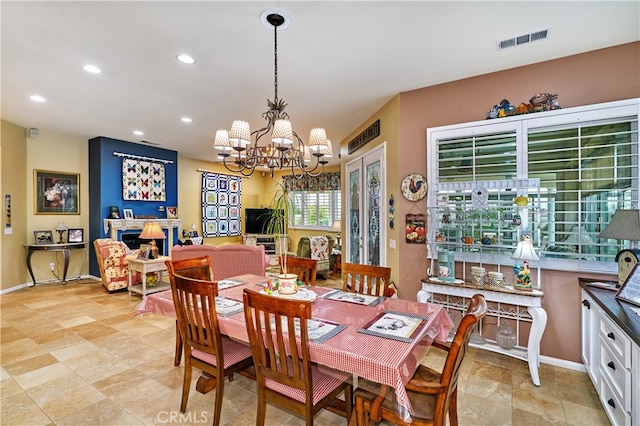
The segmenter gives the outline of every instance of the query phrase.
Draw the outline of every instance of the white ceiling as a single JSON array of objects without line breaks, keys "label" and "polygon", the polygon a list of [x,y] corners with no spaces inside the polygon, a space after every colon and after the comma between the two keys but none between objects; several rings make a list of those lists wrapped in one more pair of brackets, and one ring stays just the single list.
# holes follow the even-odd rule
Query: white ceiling
[{"label": "white ceiling", "polygon": [[[278,33],[279,97],[287,102],[294,129],[306,140],[311,127],[325,127],[330,140],[341,141],[397,93],[639,40],[640,36],[640,1],[539,1],[535,2],[383,1],[364,2],[222,1],[39,2],[1,1],[1,118],[25,127],[86,137],[105,136],[135,142],[148,141],[186,156],[212,161],[216,158],[211,147],[216,129],[229,128],[234,119],[242,118],[250,122],[252,130],[262,126],[267,99],[273,99],[273,32],[261,24],[259,14],[266,8],[282,8],[292,16],[291,27]],[[550,27],[549,39],[498,52],[496,41]],[[176,62],[175,55],[186,52],[197,58],[197,65],[189,66]],[[104,71],[98,75],[88,74],[81,68],[90,62]],[[35,93],[46,97],[47,103],[35,103],[28,98]],[[180,122],[183,115],[193,118],[191,125]],[[144,137],[132,135],[134,129],[144,130]]]}]

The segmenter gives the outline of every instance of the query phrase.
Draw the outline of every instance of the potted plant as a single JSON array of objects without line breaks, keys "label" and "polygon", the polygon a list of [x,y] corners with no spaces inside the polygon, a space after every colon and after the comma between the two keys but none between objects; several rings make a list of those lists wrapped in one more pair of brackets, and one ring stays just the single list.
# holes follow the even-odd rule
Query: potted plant
[{"label": "potted plant", "polygon": [[290,215],[294,208],[293,204],[289,197],[289,192],[283,182],[278,183],[270,204],[271,214],[265,225],[264,232],[274,236],[277,249],[277,253],[281,255],[283,260],[282,265],[282,274],[278,275],[278,279],[280,284],[279,291],[286,294],[287,293],[291,294],[296,292],[296,287],[297,275],[287,273],[288,233],[289,221]]}]

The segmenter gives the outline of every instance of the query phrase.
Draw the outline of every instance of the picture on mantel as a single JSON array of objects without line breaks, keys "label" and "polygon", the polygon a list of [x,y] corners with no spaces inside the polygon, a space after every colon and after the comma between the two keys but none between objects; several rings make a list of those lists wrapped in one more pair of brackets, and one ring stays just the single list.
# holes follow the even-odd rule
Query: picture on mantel
[{"label": "picture on mantel", "polygon": [[164,164],[125,158],[123,158],[122,163],[123,191],[123,200],[150,201],[166,201],[166,189],[165,168]]}]

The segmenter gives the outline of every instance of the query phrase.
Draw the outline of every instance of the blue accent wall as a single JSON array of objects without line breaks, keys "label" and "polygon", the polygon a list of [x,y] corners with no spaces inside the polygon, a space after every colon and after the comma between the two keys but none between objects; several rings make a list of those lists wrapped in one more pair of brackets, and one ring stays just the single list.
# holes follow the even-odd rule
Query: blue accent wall
[{"label": "blue accent wall", "polygon": [[[118,206],[121,216],[123,209],[132,209],[135,215],[151,215],[159,217],[158,206],[178,206],[178,155],[176,151],[104,137],[97,137],[89,140],[89,240],[90,244],[89,273],[95,276],[100,276],[93,246],[93,241],[98,238],[110,237],[110,232],[104,233],[103,219],[108,218],[110,214],[109,206]],[[114,152],[146,157],[165,160],[173,162],[165,164],[166,184],[165,182],[166,201],[124,201],[122,193],[122,158],[114,155]],[[174,230],[174,241],[177,241],[177,230]],[[166,246],[164,252],[169,252]]]}]

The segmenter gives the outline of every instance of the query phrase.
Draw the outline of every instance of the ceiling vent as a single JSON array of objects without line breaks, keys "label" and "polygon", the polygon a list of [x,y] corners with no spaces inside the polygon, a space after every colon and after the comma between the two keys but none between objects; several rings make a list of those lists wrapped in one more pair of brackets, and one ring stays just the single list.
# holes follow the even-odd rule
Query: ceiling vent
[{"label": "ceiling vent", "polygon": [[145,140],[141,140],[140,143],[141,143],[154,146],[160,146],[160,143]]},{"label": "ceiling vent", "polygon": [[532,42],[542,40],[549,38],[550,34],[550,28],[514,37],[500,41],[496,41],[496,46],[498,51],[508,48],[518,46]]}]

